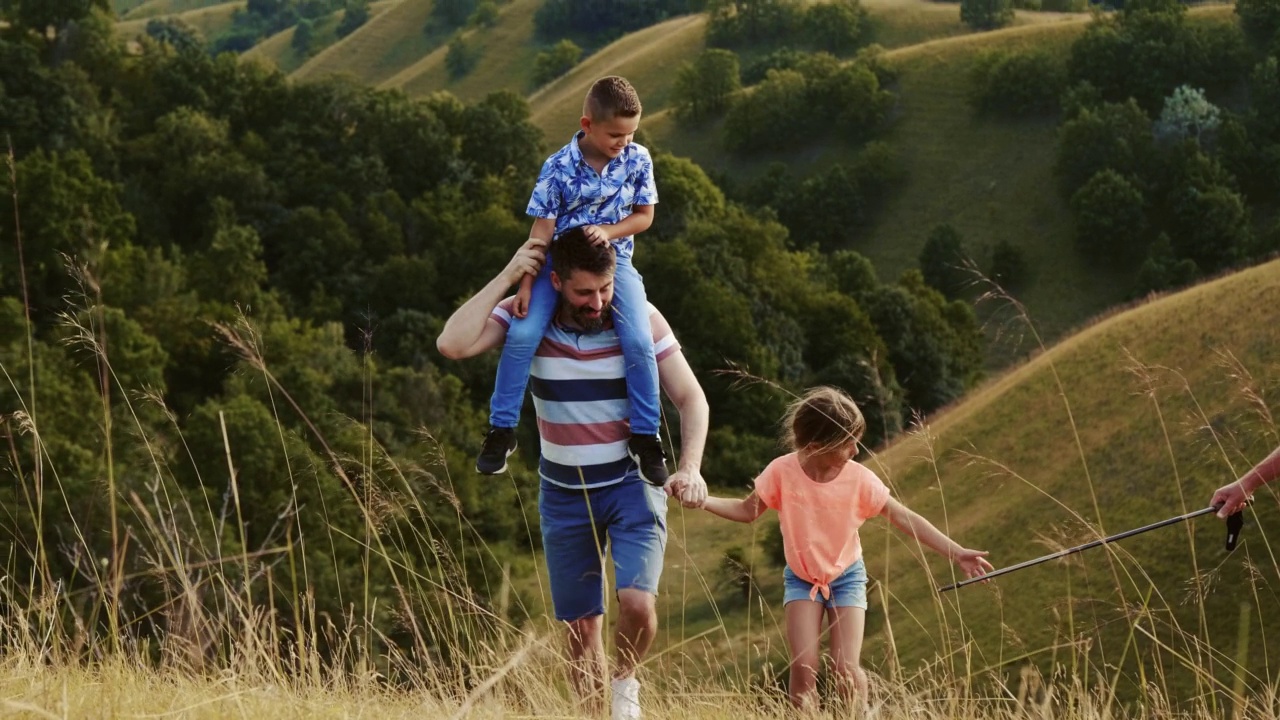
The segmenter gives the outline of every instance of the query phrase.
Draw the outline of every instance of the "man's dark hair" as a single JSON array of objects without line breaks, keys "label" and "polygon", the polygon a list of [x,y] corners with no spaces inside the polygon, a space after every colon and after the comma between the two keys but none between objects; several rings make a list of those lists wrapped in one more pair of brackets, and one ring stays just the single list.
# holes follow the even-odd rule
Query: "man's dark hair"
[{"label": "man's dark hair", "polygon": [[595,245],[587,238],[583,228],[579,226],[568,230],[553,242],[551,249],[552,268],[562,281],[568,279],[574,270],[581,270],[599,275],[613,273],[616,267],[615,252],[611,244]]}]

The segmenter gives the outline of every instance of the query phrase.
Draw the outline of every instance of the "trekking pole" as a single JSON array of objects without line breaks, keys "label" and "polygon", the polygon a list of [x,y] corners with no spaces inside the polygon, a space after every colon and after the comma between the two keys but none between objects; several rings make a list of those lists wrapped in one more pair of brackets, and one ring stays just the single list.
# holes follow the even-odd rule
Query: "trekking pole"
[{"label": "trekking pole", "polygon": [[[1213,506],[1116,534],[1024,562],[939,588],[940,593],[999,576],[1116,541],[1200,516],[1217,512],[1222,505]],[[1227,536],[1225,548],[1228,552],[1234,549],[1243,523],[1243,513],[1237,512],[1227,518]]]}]

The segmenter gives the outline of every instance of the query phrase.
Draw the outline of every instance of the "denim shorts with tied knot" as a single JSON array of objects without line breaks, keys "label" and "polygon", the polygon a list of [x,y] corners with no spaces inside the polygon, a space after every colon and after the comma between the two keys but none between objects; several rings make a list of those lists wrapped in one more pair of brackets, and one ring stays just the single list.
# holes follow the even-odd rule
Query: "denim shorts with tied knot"
[{"label": "denim shorts with tied knot", "polygon": [[[815,600],[828,608],[847,607],[867,608],[867,576],[864,561],[860,558],[829,584],[830,598],[824,598],[820,590]],[[814,585],[800,578],[788,566],[784,570],[784,604],[799,600],[811,601],[811,593]]]}]

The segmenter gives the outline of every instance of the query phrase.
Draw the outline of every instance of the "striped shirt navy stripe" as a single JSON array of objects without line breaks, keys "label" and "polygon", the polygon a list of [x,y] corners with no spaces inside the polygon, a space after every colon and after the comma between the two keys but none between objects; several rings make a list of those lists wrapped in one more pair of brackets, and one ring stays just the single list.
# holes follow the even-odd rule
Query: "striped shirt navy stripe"
[{"label": "striped shirt navy stripe", "polygon": [[[544,481],[556,486],[575,489],[601,487],[620,482],[636,468],[627,453],[627,442],[630,437],[625,365],[616,332],[610,329],[594,333],[577,332],[552,323],[531,363],[530,382],[541,440],[540,475]],[[670,327],[660,313],[650,305],[650,318],[658,362],[680,349]],[[506,327],[510,326],[513,298],[507,298],[493,312],[490,318]]]}]

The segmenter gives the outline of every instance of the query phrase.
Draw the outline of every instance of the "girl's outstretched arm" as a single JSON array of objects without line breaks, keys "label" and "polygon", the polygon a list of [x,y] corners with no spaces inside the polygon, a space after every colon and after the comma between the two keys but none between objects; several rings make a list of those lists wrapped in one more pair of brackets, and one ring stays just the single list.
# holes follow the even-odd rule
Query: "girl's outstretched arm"
[{"label": "girl's outstretched arm", "polygon": [[702,506],[702,508],[722,518],[744,523],[751,523],[763,514],[767,507],[754,491],[745,498],[739,499],[720,498],[708,496]]},{"label": "girl's outstretched arm", "polygon": [[897,528],[906,534],[915,538],[928,547],[943,555],[956,564],[971,578],[995,569],[986,559],[987,552],[964,548],[944,534],[926,519],[890,496],[881,513]]}]

